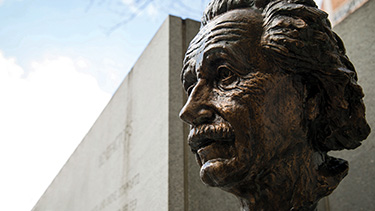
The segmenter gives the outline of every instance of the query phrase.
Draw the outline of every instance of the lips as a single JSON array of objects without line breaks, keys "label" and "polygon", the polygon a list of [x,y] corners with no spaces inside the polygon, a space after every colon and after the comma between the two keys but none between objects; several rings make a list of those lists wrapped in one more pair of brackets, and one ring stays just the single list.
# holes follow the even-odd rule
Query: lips
[{"label": "lips", "polygon": [[222,122],[220,123],[207,125],[209,124],[202,125],[195,127],[192,128],[188,137],[188,143],[194,153],[201,149],[211,145],[215,143],[215,145],[223,143],[234,142],[234,132],[232,128],[229,124],[229,123]]}]

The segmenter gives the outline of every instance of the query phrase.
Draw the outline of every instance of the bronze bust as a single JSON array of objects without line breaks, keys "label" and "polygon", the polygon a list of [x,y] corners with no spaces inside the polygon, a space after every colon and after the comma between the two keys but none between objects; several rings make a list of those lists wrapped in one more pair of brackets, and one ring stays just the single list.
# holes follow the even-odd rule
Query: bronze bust
[{"label": "bronze bust", "polygon": [[210,2],[203,17],[201,30],[192,41],[186,53],[181,77],[184,88],[188,95],[188,99],[180,114],[180,118],[191,126],[188,142],[200,166],[200,176],[202,181],[209,186],[218,187],[237,196],[241,202],[242,210],[315,210],[318,200],[330,194],[348,173],[348,163],[344,160],[332,157],[326,153],[332,150],[355,149],[369,135],[370,129],[365,118],[365,109],[362,99],[364,95],[362,89],[357,83],[357,77],[354,67],[346,56],[344,46],[340,38],[332,31],[326,13],[318,9],[313,0],[215,0]]}]

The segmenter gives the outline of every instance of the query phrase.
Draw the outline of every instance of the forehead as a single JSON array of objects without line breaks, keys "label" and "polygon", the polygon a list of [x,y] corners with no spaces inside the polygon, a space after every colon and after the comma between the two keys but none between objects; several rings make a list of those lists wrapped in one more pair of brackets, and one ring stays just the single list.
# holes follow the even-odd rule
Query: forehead
[{"label": "forehead", "polygon": [[[238,54],[238,48],[250,48],[249,44],[254,45],[259,45],[260,36],[262,33],[262,15],[257,11],[249,8],[247,9],[238,9],[227,12],[211,20],[208,24],[201,28],[199,32],[191,42],[186,53],[182,73],[182,78],[187,71],[196,71],[197,68],[202,65],[203,60],[211,54],[229,54],[229,56],[235,56],[231,54]],[[246,39],[248,44],[243,43]],[[246,44],[244,46],[240,44]],[[247,50],[251,52],[251,49]]]}]

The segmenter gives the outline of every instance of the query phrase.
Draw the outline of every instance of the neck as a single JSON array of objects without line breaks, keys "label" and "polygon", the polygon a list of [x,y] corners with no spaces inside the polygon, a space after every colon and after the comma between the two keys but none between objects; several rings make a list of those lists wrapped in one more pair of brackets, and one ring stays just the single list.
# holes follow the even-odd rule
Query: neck
[{"label": "neck", "polygon": [[301,150],[300,147],[297,151],[286,151],[281,162],[274,162],[266,169],[256,175],[249,176],[234,188],[227,191],[234,193],[240,200],[243,211],[257,210],[298,210],[311,211],[316,210],[316,205],[321,198],[329,194],[326,190],[333,189],[329,184],[325,183],[326,187],[323,187],[322,183],[324,179],[318,174],[318,167],[322,161],[322,156],[317,153],[313,153],[312,150]]}]

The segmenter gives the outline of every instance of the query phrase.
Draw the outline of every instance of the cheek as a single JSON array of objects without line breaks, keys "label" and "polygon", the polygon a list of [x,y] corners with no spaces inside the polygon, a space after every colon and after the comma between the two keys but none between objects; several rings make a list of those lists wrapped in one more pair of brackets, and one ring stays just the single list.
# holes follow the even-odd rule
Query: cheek
[{"label": "cheek", "polygon": [[229,122],[235,131],[237,137],[241,137],[241,140],[245,140],[249,139],[252,135],[252,131],[257,130],[254,128],[258,125],[254,123],[254,119],[258,119],[259,112],[255,112],[258,107],[252,107],[257,103],[254,101],[254,97],[250,98],[251,97],[237,97],[243,95],[243,91],[233,90],[230,92],[228,92],[226,96],[223,96],[217,100],[216,108],[220,111],[220,115],[225,121]]},{"label": "cheek", "polygon": [[233,126],[235,124],[243,124],[245,120],[249,119],[249,110],[248,103],[244,102],[244,99],[241,99],[237,97],[239,93],[240,92],[236,91],[232,90],[232,91],[225,93],[225,95],[222,95],[216,99],[216,103],[215,107],[217,108],[220,113],[221,116]]}]

